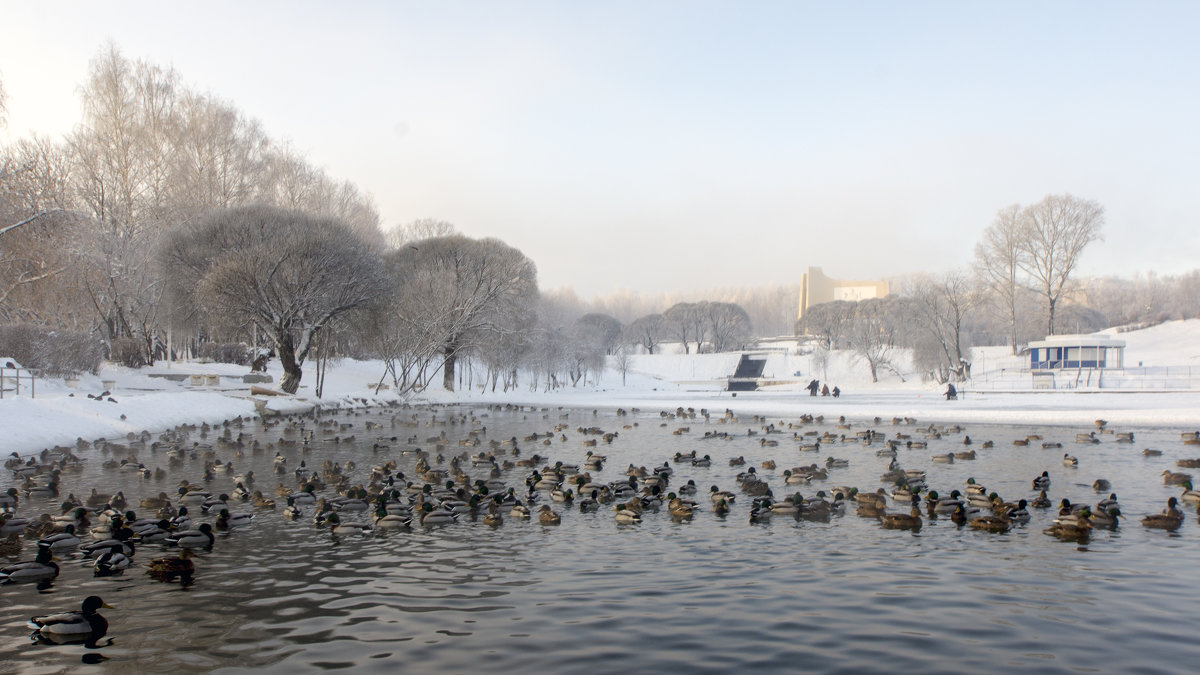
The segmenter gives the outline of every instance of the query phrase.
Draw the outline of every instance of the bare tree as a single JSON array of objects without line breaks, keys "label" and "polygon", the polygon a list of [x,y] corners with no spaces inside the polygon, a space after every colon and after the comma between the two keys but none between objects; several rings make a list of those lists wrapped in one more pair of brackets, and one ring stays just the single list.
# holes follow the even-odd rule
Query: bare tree
[{"label": "bare tree", "polygon": [[1040,202],[1025,208],[1020,215],[1021,224],[1019,244],[1023,253],[1020,263],[1022,269],[1029,274],[1047,304],[1047,335],[1053,334],[1056,307],[1084,249],[1092,242],[1102,238],[1101,231],[1105,219],[1103,207],[1095,201],[1077,198],[1069,194],[1047,196]]},{"label": "bare tree", "polygon": [[914,315],[914,327],[919,334],[915,347],[926,345],[932,347],[932,357],[927,364],[934,371],[939,382],[945,382],[952,376],[960,382],[969,376],[969,362],[966,357],[969,348],[964,331],[967,315],[977,304],[978,294],[965,271],[953,271],[937,277],[922,275],[915,280],[910,306]]},{"label": "bare tree", "polygon": [[835,300],[810,307],[805,313],[802,322],[801,329],[804,333],[819,338],[827,349],[841,349],[848,330],[857,310],[855,302],[841,300]]},{"label": "bare tree", "polygon": [[666,321],[667,335],[680,341],[683,345],[686,353],[691,353],[690,342],[694,341],[698,353],[705,338],[705,318],[701,309],[696,303],[681,302],[674,305],[666,310],[663,314]]},{"label": "bare tree", "polygon": [[623,332],[624,343],[628,345],[635,345],[645,348],[648,354],[654,354],[655,348],[659,345],[666,330],[666,320],[663,315],[655,313],[640,317],[628,324]]},{"label": "bare tree", "polygon": [[1017,333],[1019,296],[1024,287],[1021,272],[1026,254],[1022,242],[1020,206],[1014,204],[999,211],[991,226],[985,230],[982,241],[977,244],[975,251],[978,272],[1007,318],[1009,327],[1009,342],[1013,355],[1017,355],[1018,345]]},{"label": "bare tree", "polygon": [[391,258],[404,275],[403,292],[410,295],[414,320],[422,320],[437,337],[443,359],[443,384],[447,390],[455,390],[456,361],[460,354],[477,346],[481,335],[491,332],[518,331],[526,308],[532,304],[537,295],[536,266],[519,251],[495,239],[476,240],[456,235],[423,240],[418,246],[407,246],[392,253]]},{"label": "bare tree", "polygon": [[734,303],[718,302],[705,302],[698,306],[704,317],[706,323],[705,334],[714,352],[722,352],[740,348],[753,337],[753,328],[748,314],[742,307]]},{"label": "bare tree", "polygon": [[236,326],[254,323],[273,338],[284,376],[280,388],[294,394],[301,381],[302,367],[319,334],[332,320],[348,312],[368,307],[388,289],[385,268],[374,250],[343,223],[298,212],[262,206],[222,210],[170,233],[160,255],[174,295],[183,304],[193,303],[208,321]]},{"label": "bare tree", "polygon": [[581,316],[575,323],[576,329],[579,334],[586,337],[588,341],[594,343],[601,348],[604,355],[613,355],[618,347],[623,327],[620,321],[606,314],[593,312]]},{"label": "bare tree", "polygon": [[863,300],[856,303],[854,317],[849,324],[846,339],[857,360],[866,362],[873,382],[878,382],[878,372],[880,368],[888,368],[898,375],[891,358],[898,326],[897,315],[903,312],[896,311],[896,307],[901,301],[895,295],[884,298],[875,298]]},{"label": "bare tree", "polygon": [[410,223],[396,226],[386,232],[384,236],[387,246],[396,249],[426,239],[450,236],[458,233],[454,225],[448,222],[432,218],[416,219]]},{"label": "bare tree", "polygon": [[622,345],[617,351],[613,358],[613,364],[622,377],[622,386],[626,386],[626,381],[627,375],[631,368],[632,364],[632,356],[625,345]]}]

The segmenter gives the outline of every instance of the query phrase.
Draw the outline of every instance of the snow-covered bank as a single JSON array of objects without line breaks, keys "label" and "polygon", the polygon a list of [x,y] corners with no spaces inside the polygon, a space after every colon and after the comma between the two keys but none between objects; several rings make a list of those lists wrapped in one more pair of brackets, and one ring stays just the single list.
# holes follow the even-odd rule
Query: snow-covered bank
[{"label": "snow-covered bank", "polygon": [[[546,392],[523,386],[511,392],[483,392],[477,387],[455,392],[431,389],[412,399],[412,403],[514,404],[542,407],[640,408],[648,412],[686,407],[792,418],[807,414],[856,419],[907,417],[933,422],[1089,425],[1099,417],[1116,424],[1200,428],[1200,391],[1151,392],[1048,392],[992,393],[973,391],[971,382],[963,386],[960,401],[945,401],[941,386],[890,375],[872,384],[864,366],[846,354],[834,354],[824,365],[803,354],[771,354],[764,376],[793,382],[735,395],[721,389],[737,361],[737,354],[637,356],[624,376],[611,368],[587,385]],[[182,424],[218,423],[226,419],[257,414],[257,405],[281,412],[307,410],[316,405],[326,408],[397,404],[401,398],[386,390],[376,395],[373,388],[383,372],[382,363],[346,360],[330,365],[321,398],[315,396],[311,387],[315,374],[310,367],[298,396],[251,399],[249,385],[240,381],[247,368],[227,364],[175,363],[136,371],[108,365],[99,377],[86,376],[74,390],[60,380],[38,381],[36,399],[7,392],[0,404],[0,452],[26,454],[57,445],[72,445],[76,439],[116,438],[145,430],[155,433]],[[1144,362],[1147,366],[1200,367],[1200,320],[1174,322],[1120,335],[1128,342],[1127,363]],[[812,397],[801,387],[813,376],[837,385],[845,392],[841,398]],[[998,352],[986,361],[1020,367],[1015,357],[1001,355],[1004,348],[987,348]],[[194,386],[188,376],[179,381],[162,376],[205,375],[205,385]],[[102,400],[87,397],[106,390],[112,389]],[[277,382],[281,374],[276,367],[270,371]]]}]

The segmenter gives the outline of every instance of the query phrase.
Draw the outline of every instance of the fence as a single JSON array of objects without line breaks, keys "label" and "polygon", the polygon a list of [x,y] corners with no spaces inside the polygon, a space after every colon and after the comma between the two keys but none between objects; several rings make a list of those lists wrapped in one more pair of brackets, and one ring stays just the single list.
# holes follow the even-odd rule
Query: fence
[{"label": "fence", "polygon": [[966,383],[965,388],[978,391],[1074,390],[1148,391],[1175,391],[1200,389],[1200,367],[1186,366],[1165,366],[1116,369],[1085,368],[1048,370],[1008,370],[984,372]]},{"label": "fence", "polygon": [[10,391],[18,396],[22,394],[22,387],[23,383],[31,398],[36,398],[36,379],[34,371],[24,368],[0,366],[0,399],[4,398],[6,391]]}]

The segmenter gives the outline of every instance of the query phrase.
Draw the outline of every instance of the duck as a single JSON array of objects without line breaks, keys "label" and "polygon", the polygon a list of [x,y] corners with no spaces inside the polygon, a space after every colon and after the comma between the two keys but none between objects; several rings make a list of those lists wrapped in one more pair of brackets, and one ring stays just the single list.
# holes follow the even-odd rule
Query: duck
[{"label": "duck", "polygon": [[1163,476],[1164,481],[1164,485],[1182,485],[1185,483],[1190,483],[1192,478],[1190,474],[1179,472],[1172,472],[1168,470],[1164,470],[1161,475]]},{"label": "duck", "polygon": [[57,551],[68,550],[77,547],[80,543],[80,539],[75,533],[75,528],[73,524],[67,524],[63,532],[47,536],[39,540],[38,546],[48,548],[53,551]]},{"label": "duck", "polygon": [[626,508],[626,504],[618,504],[615,509],[614,518],[617,523],[628,524],[634,524],[642,522],[639,514],[630,509]]},{"label": "duck", "polygon": [[1052,503],[1047,494],[1046,490],[1042,489],[1037,497],[1032,500],[1029,505],[1035,508],[1051,508]]},{"label": "duck", "polygon": [[215,537],[212,533],[212,526],[207,523],[201,523],[197,529],[178,532],[174,535],[167,538],[167,543],[186,548],[200,548],[211,547],[215,541]]},{"label": "duck", "polygon": [[561,522],[561,516],[557,513],[553,511],[549,505],[541,505],[539,512],[539,522],[543,525],[559,525]]},{"label": "duck", "polygon": [[1123,517],[1119,508],[1114,506],[1109,508],[1100,508],[1094,512],[1090,512],[1090,522],[1096,527],[1113,530],[1117,528],[1119,518]]},{"label": "duck", "polygon": [[49,548],[39,548],[37,555],[33,561],[20,562],[0,568],[0,584],[35,582],[56,578],[60,571],[59,567],[53,560],[53,555]]},{"label": "duck", "polygon": [[231,513],[226,509],[221,509],[216,520],[216,529],[221,530],[226,530],[249,525],[255,515],[249,513]]},{"label": "duck", "polygon": [[1170,497],[1167,503],[1167,507],[1162,513],[1149,515],[1144,517],[1141,522],[1143,527],[1173,531],[1182,525],[1184,517],[1181,511],[1177,508],[1178,502],[1177,497]]},{"label": "duck", "polygon": [[283,512],[283,517],[290,519],[297,519],[303,516],[303,514],[299,507],[297,506],[293,497],[289,495],[287,498],[287,505]]},{"label": "duck", "polygon": [[1193,489],[1192,483],[1190,481],[1179,484],[1184,489],[1179,498],[1180,501],[1186,504],[1200,503],[1200,491]]},{"label": "duck", "polygon": [[429,527],[433,526],[446,524],[454,522],[456,518],[453,512],[443,509],[434,509],[433,504],[427,502],[422,505],[422,512],[420,518],[421,525]]},{"label": "duck", "polygon": [[1002,533],[1007,532],[1012,526],[1012,522],[1008,517],[993,515],[972,518],[968,524],[973,528],[989,532]]},{"label": "duck", "polygon": [[1079,462],[1077,458],[1073,456],[1068,453],[1064,453],[1062,461],[1063,465],[1069,467],[1077,467]]},{"label": "duck", "polygon": [[80,611],[69,611],[41,616],[32,617],[27,625],[34,630],[38,637],[54,643],[65,643],[78,642],[93,643],[107,634],[109,625],[107,620],[97,611],[102,608],[112,608],[98,596],[88,596],[81,604]]},{"label": "duck", "polygon": [[1038,490],[1047,490],[1050,486],[1051,480],[1047,471],[1043,471],[1041,475],[1034,478],[1032,484],[1033,489]]},{"label": "duck", "polygon": [[131,565],[131,559],[125,553],[124,548],[119,542],[111,546],[108,550],[96,558],[93,567],[95,576],[108,576],[120,573],[126,569]]},{"label": "duck", "polygon": [[154,559],[147,565],[148,569],[147,574],[160,581],[169,582],[178,578],[185,584],[190,583],[195,572],[195,566],[191,559],[191,555],[189,549],[184,549],[181,555],[177,557],[164,557]]},{"label": "duck", "polygon": [[711,499],[714,504],[720,501],[724,501],[727,505],[732,503],[735,501],[736,495],[729,491],[722,491],[715,485],[711,486],[709,494]]},{"label": "duck", "polygon": [[1031,519],[1031,515],[1027,509],[1028,503],[1026,499],[1020,499],[1017,503],[1015,508],[1009,510],[1003,515],[1014,523],[1028,523]]},{"label": "duck", "polygon": [[891,514],[885,514],[881,519],[881,523],[884,528],[891,529],[907,529],[915,532],[921,529],[923,522],[920,515],[919,503],[919,496],[913,494],[911,512],[908,514],[897,513]]},{"label": "duck", "polygon": [[1080,541],[1088,538],[1092,527],[1090,520],[1090,511],[1084,510],[1073,520],[1067,520],[1061,519],[1057,520],[1046,530],[1047,534],[1066,540]]},{"label": "duck", "polygon": [[371,524],[356,522],[342,522],[337,513],[331,513],[326,522],[331,526],[331,533],[335,536],[347,536],[369,534],[372,530]]}]

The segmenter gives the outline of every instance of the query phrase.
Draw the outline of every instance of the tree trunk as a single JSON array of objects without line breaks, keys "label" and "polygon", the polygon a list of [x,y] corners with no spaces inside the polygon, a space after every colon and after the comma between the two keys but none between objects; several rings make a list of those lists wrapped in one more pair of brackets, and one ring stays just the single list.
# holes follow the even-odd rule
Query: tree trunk
[{"label": "tree trunk", "polygon": [[1050,298],[1048,302],[1048,320],[1047,337],[1052,336],[1054,332],[1055,302],[1055,298]]},{"label": "tree trunk", "polygon": [[444,350],[443,379],[443,386],[448,391],[455,391],[455,369],[457,358],[457,352],[455,348],[451,346],[447,346]]},{"label": "tree trunk", "polygon": [[276,337],[276,351],[284,373],[280,386],[281,391],[291,394],[295,394],[299,387],[302,375],[302,370],[296,359],[295,349],[290,336]]}]

